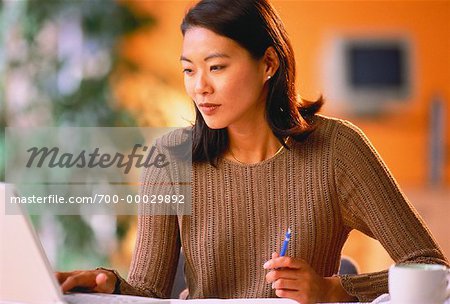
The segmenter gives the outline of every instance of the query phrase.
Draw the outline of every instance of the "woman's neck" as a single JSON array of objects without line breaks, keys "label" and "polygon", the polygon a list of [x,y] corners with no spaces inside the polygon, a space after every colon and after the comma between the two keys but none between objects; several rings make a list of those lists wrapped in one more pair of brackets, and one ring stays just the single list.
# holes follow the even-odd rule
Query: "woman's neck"
[{"label": "woman's neck", "polygon": [[260,162],[273,157],[282,147],[282,146],[278,139],[273,133],[269,126],[266,124],[262,127],[257,127],[242,129],[244,128],[235,129],[231,126],[227,128],[229,139],[229,148],[225,154],[225,158],[241,163],[252,164]]}]

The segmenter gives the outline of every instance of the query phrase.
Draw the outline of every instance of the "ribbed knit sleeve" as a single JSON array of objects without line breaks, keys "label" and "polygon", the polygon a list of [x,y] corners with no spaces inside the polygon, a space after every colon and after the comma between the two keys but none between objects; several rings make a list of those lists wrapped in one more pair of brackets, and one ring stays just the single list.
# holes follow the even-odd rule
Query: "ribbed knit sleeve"
[{"label": "ribbed knit sleeve", "polygon": [[[141,204],[139,207],[136,242],[127,281],[119,276],[120,283],[119,290],[121,294],[144,296],[162,298],[169,298],[171,293],[176,272],[181,246],[177,214],[169,215],[171,212],[167,206],[171,205],[151,204]],[[162,168],[156,168],[152,166],[144,169],[141,179],[141,185],[139,191],[142,201],[144,201],[143,197],[150,197],[153,195],[163,195],[171,193],[174,190],[166,185],[173,184],[173,174],[172,169]],[[162,150],[165,155],[169,154],[163,147],[167,145],[171,145],[171,137],[169,136],[158,142],[156,146],[159,154]],[[181,133],[171,133],[172,138]]]},{"label": "ribbed knit sleeve", "polygon": [[[351,229],[356,229],[378,240],[396,263],[428,263],[449,265],[442,252],[423,221],[402,192],[377,152],[363,133],[355,126],[347,122],[340,122],[335,133],[333,154],[336,186],[340,203],[344,224]],[[341,277],[343,287],[350,294],[357,297],[361,301],[368,301],[372,300],[382,293],[388,292],[388,283],[387,270],[379,272],[356,275],[345,275]]]},{"label": "ribbed knit sleeve", "polygon": [[169,298],[172,290],[174,278],[176,272],[180,248],[178,236],[178,227],[176,215],[154,215],[152,216],[139,216],[137,239],[130,270],[128,277],[128,282],[121,278],[120,291],[121,294],[135,295],[162,298]]}]

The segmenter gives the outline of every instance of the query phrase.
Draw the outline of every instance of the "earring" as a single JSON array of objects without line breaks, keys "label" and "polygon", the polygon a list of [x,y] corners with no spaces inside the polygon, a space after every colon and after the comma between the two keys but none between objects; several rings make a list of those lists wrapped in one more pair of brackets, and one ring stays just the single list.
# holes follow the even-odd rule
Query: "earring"
[{"label": "earring", "polygon": [[271,78],[271,76],[269,74],[267,77],[267,80],[270,80]]}]

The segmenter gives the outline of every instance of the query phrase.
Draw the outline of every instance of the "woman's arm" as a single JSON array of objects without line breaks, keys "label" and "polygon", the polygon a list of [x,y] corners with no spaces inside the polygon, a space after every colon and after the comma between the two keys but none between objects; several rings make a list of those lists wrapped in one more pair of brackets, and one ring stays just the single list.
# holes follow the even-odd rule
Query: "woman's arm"
[{"label": "woman's arm", "polygon": [[[380,242],[396,263],[428,263],[449,265],[441,250],[423,221],[402,192],[381,158],[361,130],[347,122],[341,122],[335,134],[335,141],[333,155],[335,170],[335,181],[340,203],[344,224],[353,229],[357,229]],[[361,300],[371,300],[380,294],[388,291],[387,270],[379,272],[356,275],[346,275],[341,277],[343,287],[350,294],[356,296]]]},{"label": "woman's arm", "polygon": [[180,250],[180,243],[178,235],[178,228],[177,217],[174,215],[140,215],[138,221],[138,230],[135,248],[127,281],[120,277],[120,281],[118,291],[122,294],[145,296],[163,298],[169,298],[170,296],[176,272]]},{"label": "woman's arm", "polygon": [[[127,282],[119,276],[119,292],[122,294],[147,296],[151,297],[166,298],[170,297],[178,262],[181,246],[177,215],[172,215],[171,205],[163,204],[140,204],[139,209],[136,242]],[[144,169],[141,179],[141,185],[139,191],[140,197],[149,197],[167,194],[174,194],[173,181],[177,168],[174,158],[169,160],[170,166],[157,168],[153,166]],[[169,134],[157,141],[157,152],[169,156],[170,152],[166,149],[167,145],[173,145],[173,141],[179,141],[180,131]]]}]

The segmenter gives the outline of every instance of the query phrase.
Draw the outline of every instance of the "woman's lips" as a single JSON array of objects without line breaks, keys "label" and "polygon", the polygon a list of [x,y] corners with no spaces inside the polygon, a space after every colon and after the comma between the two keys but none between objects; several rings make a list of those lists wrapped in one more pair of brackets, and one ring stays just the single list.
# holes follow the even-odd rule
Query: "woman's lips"
[{"label": "woman's lips", "polygon": [[206,115],[210,115],[214,114],[214,113],[221,105],[219,104],[205,103],[201,103],[198,105],[201,111]]}]

